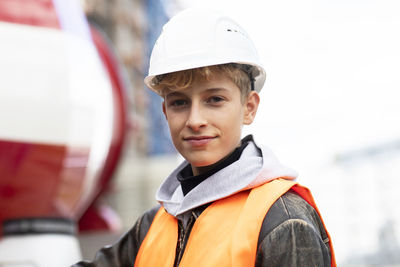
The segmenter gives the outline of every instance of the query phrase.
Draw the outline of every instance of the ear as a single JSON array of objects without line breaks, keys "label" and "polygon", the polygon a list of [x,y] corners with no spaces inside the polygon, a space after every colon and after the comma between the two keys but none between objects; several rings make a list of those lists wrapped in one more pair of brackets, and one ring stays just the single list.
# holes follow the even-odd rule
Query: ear
[{"label": "ear", "polygon": [[254,121],[258,108],[260,102],[260,98],[258,93],[254,91],[251,91],[248,96],[244,104],[244,113],[243,124],[248,125],[249,125]]},{"label": "ear", "polygon": [[168,120],[166,111],[165,102],[164,100],[162,103],[162,110],[166,119],[167,120]]}]

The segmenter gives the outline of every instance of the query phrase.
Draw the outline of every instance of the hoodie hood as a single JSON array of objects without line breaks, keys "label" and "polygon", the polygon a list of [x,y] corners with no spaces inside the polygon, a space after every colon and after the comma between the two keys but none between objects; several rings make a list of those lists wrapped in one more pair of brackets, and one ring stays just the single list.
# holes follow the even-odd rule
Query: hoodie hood
[{"label": "hoodie hood", "polygon": [[[214,201],[234,194],[240,191],[253,188],[278,178],[283,178],[293,180],[297,177],[297,172],[281,164],[269,148],[263,146],[259,147],[254,142],[250,142],[243,151],[240,158],[235,162],[217,172],[209,177],[194,188],[184,197],[180,183],[177,178],[177,174],[189,163],[187,161],[183,161],[164,181],[161,185],[156,194],[156,199],[165,209],[170,214],[176,217],[186,212],[195,208]],[[258,148],[260,148],[262,156],[259,155]]]}]

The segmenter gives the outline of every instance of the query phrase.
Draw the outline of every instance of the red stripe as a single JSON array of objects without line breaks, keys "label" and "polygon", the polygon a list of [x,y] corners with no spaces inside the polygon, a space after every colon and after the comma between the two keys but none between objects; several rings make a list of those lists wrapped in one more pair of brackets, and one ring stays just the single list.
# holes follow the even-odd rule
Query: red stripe
[{"label": "red stripe", "polygon": [[0,223],[6,219],[28,217],[45,217],[52,216],[73,218],[76,206],[83,192],[83,185],[89,153],[89,149],[79,149],[58,145],[36,144],[17,142],[0,141]]},{"label": "red stripe", "polygon": [[52,0],[0,0],[0,21],[23,24],[60,29],[58,18]]}]

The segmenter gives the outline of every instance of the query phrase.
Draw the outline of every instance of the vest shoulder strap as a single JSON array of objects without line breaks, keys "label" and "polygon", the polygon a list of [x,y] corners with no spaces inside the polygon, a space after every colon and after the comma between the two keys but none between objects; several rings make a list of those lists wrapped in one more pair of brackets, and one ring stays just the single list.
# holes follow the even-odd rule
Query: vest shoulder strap
[{"label": "vest shoulder strap", "polygon": [[154,267],[161,266],[173,266],[175,258],[176,246],[178,238],[178,224],[176,218],[166,212],[164,208],[160,207],[154,218],[149,230],[140,247],[136,258],[134,266],[141,266],[145,267],[154,266]]}]

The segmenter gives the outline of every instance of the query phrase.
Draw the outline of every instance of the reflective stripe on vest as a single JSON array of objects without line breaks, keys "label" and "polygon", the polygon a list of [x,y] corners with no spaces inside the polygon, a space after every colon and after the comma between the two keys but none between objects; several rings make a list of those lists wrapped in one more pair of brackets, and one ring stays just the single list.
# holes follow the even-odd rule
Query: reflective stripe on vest
[{"label": "reflective stripe on vest", "polygon": [[[216,201],[206,208],[197,219],[194,224],[179,266],[184,267],[210,266],[222,267],[226,266],[239,267],[255,266],[258,239],[260,230],[264,219],[269,209],[278,198],[291,189],[302,197],[319,213],[309,190],[292,181],[282,179],[278,179],[250,190],[243,191],[223,199]],[[168,213],[161,207],[157,213],[143,242],[136,258],[135,267],[144,267],[173,266],[176,254],[176,248],[178,236],[178,226],[177,219]],[[330,242],[332,266],[336,266],[334,253]]]}]

